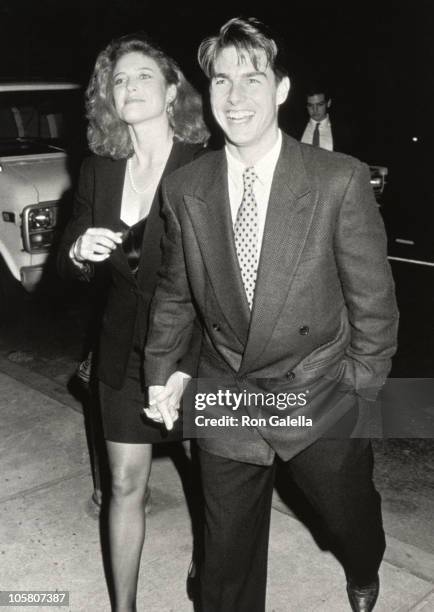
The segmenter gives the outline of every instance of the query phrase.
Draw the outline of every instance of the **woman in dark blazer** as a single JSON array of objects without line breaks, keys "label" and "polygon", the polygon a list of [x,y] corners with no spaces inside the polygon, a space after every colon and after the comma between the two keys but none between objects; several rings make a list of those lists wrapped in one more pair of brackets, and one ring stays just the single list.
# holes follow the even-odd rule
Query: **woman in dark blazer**
[{"label": "woman in dark blazer", "polygon": [[[109,533],[111,561],[114,583],[114,611],[135,611],[138,572],[145,531],[144,497],[150,472],[153,443],[181,439],[183,430],[179,424],[170,432],[143,416],[144,397],[142,357],[148,322],[148,314],[160,261],[160,243],[164,227],[160,214],[160,186],[162,177],[192,160],[206,141],[208,133],[203,122],[200,97],[187,82],[174,61],[143,37],[134,35],[115,40],[99,54],[87,92],[88,139],[93,155],[83,162],[72,217],[65,231],[59,251],[58,265],[61,275],[91,280],[97,266],[104,262],[110,267],[110,281],[98,352],[97,375],[99,379],[102,417],[112,478],[112,493],[109,508]],[[186,358],[167,381],[172,393],[174,411],[180,399],[185,381],[195,371],[195,351],[193,346]]]}]

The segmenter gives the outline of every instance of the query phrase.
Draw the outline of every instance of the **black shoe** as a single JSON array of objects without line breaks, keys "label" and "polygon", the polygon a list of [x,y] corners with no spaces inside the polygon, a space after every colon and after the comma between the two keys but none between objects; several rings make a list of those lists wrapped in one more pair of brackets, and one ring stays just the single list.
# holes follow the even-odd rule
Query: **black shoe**
[{"label": "black shoe", "polygon": [[379,580],[378,575],[374,582],[364,587],[358,587],[350,581],[347,584],[347,591],[350,604],[353,612],[371,612],[373,609],[377,600],[379,592]]}]

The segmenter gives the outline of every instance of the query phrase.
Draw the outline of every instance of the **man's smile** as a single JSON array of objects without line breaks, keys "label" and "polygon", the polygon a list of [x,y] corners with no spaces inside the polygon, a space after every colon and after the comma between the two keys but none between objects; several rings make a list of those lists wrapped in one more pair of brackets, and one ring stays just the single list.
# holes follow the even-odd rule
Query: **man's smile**
[{"label": "man's smile", "polygon": [[253,111],[241,110],[238,111],[232,110],[226,112],[226,116],[229,121],[235,123],[245,123],[254,117],[255,113]]}]

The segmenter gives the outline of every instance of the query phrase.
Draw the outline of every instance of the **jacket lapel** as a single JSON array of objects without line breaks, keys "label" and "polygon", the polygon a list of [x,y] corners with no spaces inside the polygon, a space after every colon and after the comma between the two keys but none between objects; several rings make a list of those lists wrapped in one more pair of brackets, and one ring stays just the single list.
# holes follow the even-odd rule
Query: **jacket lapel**
[{"label": "jacket lapel", "polygon": [[201,254],[217,300],[225,318],[243,346],[247,339],[250,317],[250,312],[239,268],[235,246],[228,191],[227,166],[224,150],[208,154],[209,164],[207,168],[207,174],[200,183],[200,190],[193,195],[185,195],[184,200],[201,249]]},{"label": "jacket lapel", "polygon": [[161,252],[160,239],[164,230],[164,224],[161,215],[161,184],[163,179],[178,168],[192,160],[194,148],[179,142],[175,142],[164,169],[150,209],[143,237],[137,280],[140,287],[146,286],[146,280],[155,274],[155,269],[158,268],[161,258]]},{"label": "jacket lapel", "polygon": [[103,184],[100,191],[105,195],[99,200],[98,213],[99,218],[97,222],[114,231],[120,231],[121,227],[120,222],[120,214],[126,167],[126,159],[112,161],[104,167],[104,172],[101,177]]},{"label": "jacket lapel", "polygon": [[[175,141],[165,167],[153,200],[144,232],[142,244],[150,245],[147,249],[142,248],[139,265],[139,275],[138,282],[147,277],[158,265],[160,254],[160,239],[155,240],[155,236],[160,237],[163,231],[163,222],[160,216],[160,187],[162,178],[169,174],[182,165],[192,160],[195,147],[181,143]],[[103,204],[102,215],[106,227],[115,231],[122,231],[122,226],[120,220],[120,216],[124,183],[126,174],[127,160],[120,160],[112,163],[111,171],[105,178],[107,198]],[[127,259],[120,245],[112,254],[110,261],[121,273],[135,284],[136,280],[130,269]]]},{"label": "jacket lapel", "polygon": [[252,369],[266,347],[287,297],[307,236],[313,218],[315,207],[311,201],[310,187],[305,170],[300,148],[296,141],[284,137],[280,156],[274,174],[268,207],[258,271],[249,337],[240,369],[240,375]]},{"label": "jacket lapel", "polygon": [[[104,195],[103,199],[99,201],[97,224],[102,227],[106,227],[115,232],[123,230],[120,220],[120,215],[125,177],[127,159],[113,161],[107,166],[107,170],[102,177],[103,183],[101,190]],[[121,246],[118,246],[112,253],[110,257],[110,263],[114,266],[124,275],[132,278],[131,272],[128,263]]]}]

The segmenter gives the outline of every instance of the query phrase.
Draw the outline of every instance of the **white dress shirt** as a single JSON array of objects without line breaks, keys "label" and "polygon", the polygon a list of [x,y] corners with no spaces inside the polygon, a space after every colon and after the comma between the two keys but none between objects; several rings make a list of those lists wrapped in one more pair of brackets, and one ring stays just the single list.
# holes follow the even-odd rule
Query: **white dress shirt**
[{"label": "white dress shirt", "polygon": [[[328,114],[319,124],[319,147],[328,150],[333,151],[333,140],[331,128],[331,124]],[[312,144],[314,130],[316,125],[319,122],[310,119],[306,127],[301,140],[302,143]]]},{"label": "white dress shirt", "polygon": [[[282,139],[281,131],[279,130],[276,142],[267,154],[263,157],[253,166],[257,177],[253,187],[258,209],[258,252],[260,252],[263,238],[266,217],[274,172],[281,151]],[[229,196],[232,221],[234,226],[235,224],[238,210],[242,200],[244,188],[243,181],[243,173],[246,166],[232,155],[227,147],[225,147],[227,160]]]}]

